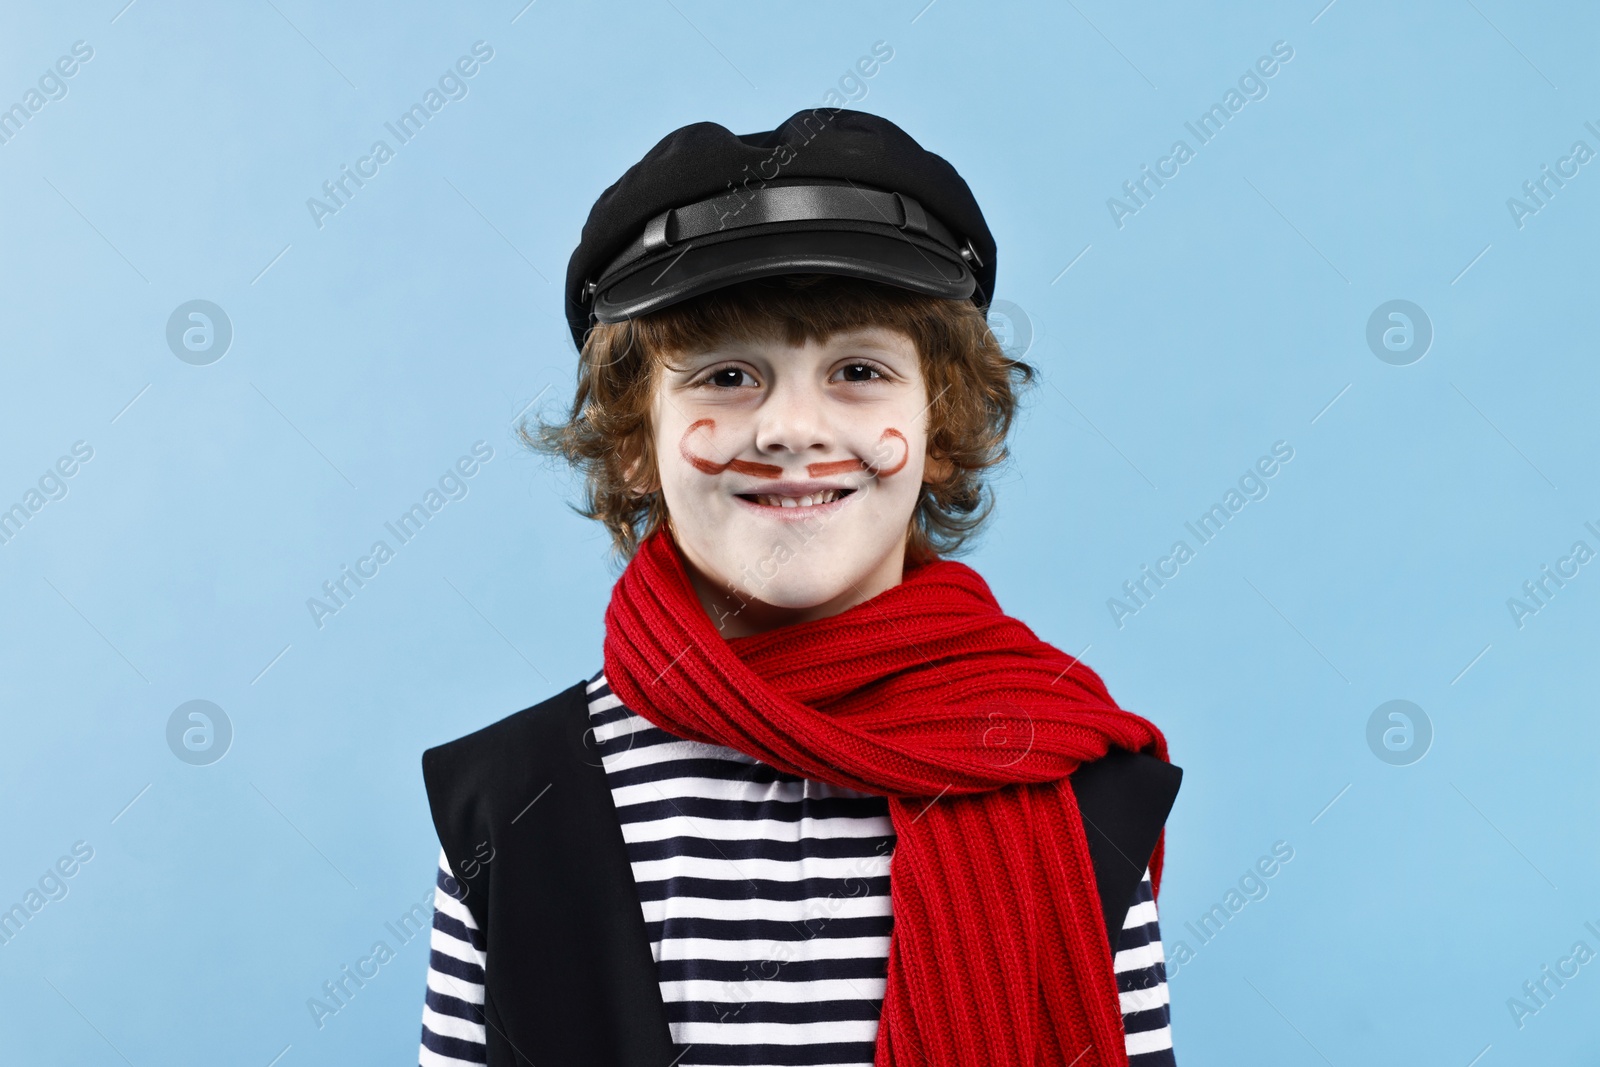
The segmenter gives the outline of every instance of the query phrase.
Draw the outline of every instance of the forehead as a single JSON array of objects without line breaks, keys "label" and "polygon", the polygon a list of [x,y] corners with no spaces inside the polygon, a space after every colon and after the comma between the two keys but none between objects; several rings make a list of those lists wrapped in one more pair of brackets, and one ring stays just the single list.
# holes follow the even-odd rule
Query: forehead
[{"label": "forehead", "polygon": [[727,355],[742,353],[774,356],[799,352],[811,346],[824,355],[840,352],[873,352],[889,357],[910,357],[916,354],[915,342],[902,331],[884,326],[868,325],[838,329],[825,335],[795,340],[776,328],[746,336],[729,333],[703,342],[686,353],[689,357]]}]

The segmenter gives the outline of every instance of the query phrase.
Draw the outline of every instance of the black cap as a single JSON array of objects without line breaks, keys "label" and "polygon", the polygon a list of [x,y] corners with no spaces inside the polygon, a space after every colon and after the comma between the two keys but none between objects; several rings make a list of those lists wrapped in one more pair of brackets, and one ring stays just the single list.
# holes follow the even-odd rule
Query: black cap
[{"label": "black cap", "polygon": [[599,197],[590,212],[566,273],[566,312],[578,348],[592,322],[615,322],[674,304],[707,291],[747,279],[787,273],[832,273],[882,282],[934,296],[970,300],[987,310],[994,287],[996,247],[972,191],[952,166],[883,117],[849,109],[823,108],[798,112],[774,130],[737,136],[715,122],[694,123],[669,133]]}]

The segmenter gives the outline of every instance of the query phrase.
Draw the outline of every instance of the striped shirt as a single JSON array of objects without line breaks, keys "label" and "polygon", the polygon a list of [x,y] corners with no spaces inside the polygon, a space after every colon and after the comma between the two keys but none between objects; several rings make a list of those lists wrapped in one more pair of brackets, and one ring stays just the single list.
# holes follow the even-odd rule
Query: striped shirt
[{"label": "striped shirt", "polygon": [[[626,844],[680,1067],[727,1064],[742,1067],[871,1067],[882,1004],[891,927],[889,868],[895,837],[885,798],[787,774],[734,749],[684,740],[653,725],[614,697],[601,670],[588,682],[589,714]],[[486,1062],[483,1014],[485,950],[470,911],[448,892],[455,880],[441,849],[419,1067],[447,1067]],[[1164,958],[1148,868],[1127,912],[1114,960],[1130,1067],[1173,1067],[1173,1057]]]}]

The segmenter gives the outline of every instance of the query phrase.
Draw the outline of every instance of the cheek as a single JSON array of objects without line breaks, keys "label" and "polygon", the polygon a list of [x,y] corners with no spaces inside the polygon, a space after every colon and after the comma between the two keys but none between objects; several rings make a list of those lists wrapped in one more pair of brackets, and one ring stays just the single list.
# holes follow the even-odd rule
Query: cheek
[{"label": "cheek", "polygon": [[686,483],[686,474],[699,477],[679,454],[679,440],[683,433],[683,426],[662,426],[658,421],[654,426],[650,444],[651,456],[645,465],[654,467],[654,478],[649,487],[665,493],[679,491]]},{"label": "cheek", "polygon": [[905,434],[898,429],[892,426],[885,429],[880,437],[872,463],[879,478],[888,478],[901,473],[905,470],[912,454],[912,450]]},{"label": "cheek", "polygon": [[673,458],[704,474],[713,475],[720,473],[726,464],[718,464],[699,453],[709,451],[713,441],[712,436],[715,429],[715,420],[704,418],[691,423],[680,436],[672,453]]},{"label": "cheek", "polygon": [[655,440],[656,461],[662,482],[676,487],[681,491],[690,491],[712,481],[710,475],[715,473],[716,465],[711,458],[715,453],[716,428],[708,419],[686,425],[674,424],[662,428]]},{"label": "cheek", "polygon": [[899,525],[912,511],[920,494],[926,463],[926,443],[913,425],[906,421],[900,426],[891,425],[884,430],[877,443],[864,459],[869,470],[875,470],[876,477],[870,483],[877,497],[873,510],[886,527]]},{"label": "cheek", "polygon": [[665,443],[657,457],[657,462],[662,491],[670,496],[666,503],[672,504],[672,497],[683,499],[695,494],[704,492],[718,480],[698,470],[680,451],[676,439]]}]

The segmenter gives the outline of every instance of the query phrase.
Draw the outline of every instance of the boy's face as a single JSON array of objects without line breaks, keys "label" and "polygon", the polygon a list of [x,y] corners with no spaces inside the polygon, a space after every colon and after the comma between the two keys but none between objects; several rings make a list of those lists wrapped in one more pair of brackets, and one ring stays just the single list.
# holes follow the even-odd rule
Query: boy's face
[{"label": "boy's face", "polygon": [[838,613],[900,582],[908,527],[927,468],[927,392],[916,346],[905,334],[879,327],[863,327],[795,347],[779,339],[725,343],[710,351],[675,354],[657,373],[651,410],[660,486],[674,535],[701,600],[726,638]]}]

